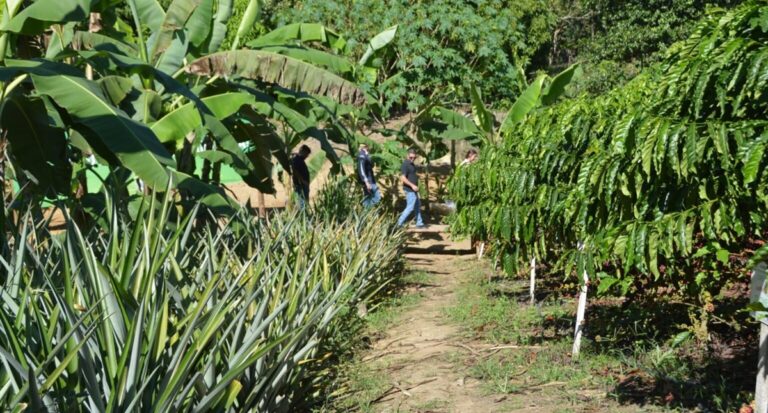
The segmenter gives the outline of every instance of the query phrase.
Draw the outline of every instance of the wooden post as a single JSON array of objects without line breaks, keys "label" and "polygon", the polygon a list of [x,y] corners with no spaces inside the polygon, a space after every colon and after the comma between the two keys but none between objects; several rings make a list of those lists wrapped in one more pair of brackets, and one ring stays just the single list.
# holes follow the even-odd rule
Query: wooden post
[{"label": "wooden post", "polygon": [[259,217],[263,219],[264,218],[266,217],[265,199],[265,195],[262,191],[258,191],[257,194],[257,200]]},{"label": "wooden post", "polygon": [[572,358],[577,359],[580,351],[581,340],[583,331],[585,311],[586,310],[587,296],[589,279],[586,269],[583,273],[583,282],[580,289],[575,328],[574,341],[572,351]]},{"label": "wooden post", "polygon": [[455,140],[451,140],[450,157],[450,166],[452,171],[455,171],[456,167],[456,142]]},{"label": "wooden post", "polygon": [[530,285],[529,289],[530,297],[530,304],[533,305],[535,304],[535,291],[536,269],[536,258],[532,256],[530,263],[531,268],[530,271]]},{"label": "wooden post", "polygon": [[[764,312],[753,312],[752,315],[760,321],[758,369],[756,380],[755,393],[755,412],[760,413],[768,413],[768,328],[766,316]],[[751,283],[751,290],[750,299],[751,303],[760,303],[765,304],[766,286],[766,263],[759,263],[752,272]]]}]

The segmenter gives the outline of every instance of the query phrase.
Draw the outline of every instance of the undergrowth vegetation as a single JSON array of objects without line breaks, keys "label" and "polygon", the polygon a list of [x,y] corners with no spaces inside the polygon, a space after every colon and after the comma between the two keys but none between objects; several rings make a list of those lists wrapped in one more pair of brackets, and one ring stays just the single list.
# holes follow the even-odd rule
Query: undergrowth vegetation
[{"label": "undergrowth vegetation", "polygon": [[[116,207],[107,211],[108,232],[97,227],[84,233],[69,217],[64,232],[51,233],[44,222],[36,225],[26,216],[21,218],[0,260],[3,270],[0,311],[0,345],[3,349],[0,400],[11,410],[112,411],[194,411],[221,410],[290,411],[323,395],[326,375],[344,349],[355,341],[347,334],[360,303],[372,303],[401,272],[400,250],[403,234],[388,217],[350,205],[344,211],[274,214],[267,223],[242,214],[225,221],[208,220],[202,208],[181,216],[167,196],[143,205],[132,220]],[[334,197],[334,190],[328,190],[318,198]]]},{"label": "undergrowth vegetation", "polygon": [[[549,399],[560,400],[575,406],[603,411],[616,411],[620,405],[639,405],[646,411],[736,411],[745,403],[750,403],[753,383],[752,375],[744,374],[745,369],[752,369],[753,358],[747,341],[714,354],[704,350],[686,333],[671,337],[653,335],[659,327],[653,322],[666,318],[670,324],[685,318],[678,307],[663,307],[645,311],[642,318],[620,300],[602,300],[590,308],[590,330],[579,360],[571,359],[572,319],[577,306],[572,295],[562,295],[557,274],[548,273],[543,275],[537,303],[531,306],[527,301],[527,285],[522,280],[499,278],[488,281],[486,277],[476,273],[464,286],[455,305],[446,309],[447,315],[461,326],[468,343],[477,348],[495,349],[476,354],[463,351],[455,355],[456,364],[467,366],[467,374],[481,381],[486,392],[493,394],[526,394],[534,392],[543,404]],[[654,321],[643,322],[645,316]]]}]

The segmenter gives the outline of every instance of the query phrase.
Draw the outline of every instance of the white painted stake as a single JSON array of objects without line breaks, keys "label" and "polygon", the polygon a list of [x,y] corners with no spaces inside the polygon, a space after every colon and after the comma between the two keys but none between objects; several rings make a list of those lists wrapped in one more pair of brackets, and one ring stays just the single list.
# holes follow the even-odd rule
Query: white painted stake
[{"label": "white painted stake", "polygon": [[577,312],[574,340],[572,351],[572,356],[575,360],[578,356],[580,351],[580,347],[583,329],[585,323],[584,318],[586,308],[589,277],[586,271],[583,272],[583,284],[581,285],[579,298]]},{"label": "white painted stake", "polygon": [[536,257],[532,257],[530,263],[531,268],[530,273],[530,304],[533,305],[535,304],[535,291],[536,269]]},{"label": "white painted stake", "polygon": [[755,412],[764,413],[768,413],[768,369],[766,365],[768,362],[768,326],[764,323],[760,323],[759,353],[758,370],[756,381],[755,396]]},{"label": "white painted stake", "polygon": [[477,254],[478,260],[481,260],[483,258],[484,254],[485,246],[485,242],[482,242],[481,240],[477,246]]},{"label": "white painted stake", "polygon": [[[768,327],[766,319],[761,319],[760,324],[759,347],[758,370],[756,379],[755,396],[755,412],[762,413],[768,413]],[[766,292],[766,263],[761,263],[756,266],[752,273],[751,292],[751,303],[760,302],[762,297]]]}]

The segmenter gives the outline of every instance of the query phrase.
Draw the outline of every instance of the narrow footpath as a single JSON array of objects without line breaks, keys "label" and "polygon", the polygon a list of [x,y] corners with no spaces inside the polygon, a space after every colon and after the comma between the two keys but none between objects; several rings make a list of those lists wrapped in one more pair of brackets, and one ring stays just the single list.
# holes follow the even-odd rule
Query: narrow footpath
[{"label": "narrow footpath", "polygon": [[[478,260],[468,241],[458,242],[451,240],[444,226],[431,226],[425,230],[410,229],[407,260],[411,273],[420,275],[419,281],[409,294],[419,296],[416,304],[406,306],[373,342],[360,361],[377,380],[384,383],[359,411],[368,412],[470,413],[505,412],[617,412],[658,411],[630,405],[620,405],[605,399],[606,391],[584,382],[583,386],[566,388],[567,383],[554,376],[536,384],[537,378],[527,379],[527,368],[518,369],[502,378],[511,388],[500,394],[478,378],[476,367],[478,363],[498,363],[505,355],[528,354],[530,364],[535,360],[539,346],[495,345],[477,337],[477,332],[468,330],[450,316],[450,311],[467,304],[463,296],[473,284],[491,275],[492,268],[488,260]],[[519,385],[519,390],[511,390],[514,382]],[[470,312],[483,310],[473,307]]]},{"label": "narrow footpath", "polygon": [[422,287],[423,297],[415,307],[403,313],[380,341],[374,343],[370,353],[364,360],[377,360],[379,365],[384,366],[382,373],[388,375],[392,387],[375,402],[375,411],[384,412],[494,412],[509,411],[505,406],[502,399],[484,394],[478,382],[468,377],[457,364],[456,353],[467,350],[469,346],[462,341],[459,328],[448,320],[447,309],[455,302],[457,286],[464,280],[463,273],[476,270],[479,261],[472,255],[409,254],[407,258],[413,269],[430,274],[430,282]]}]

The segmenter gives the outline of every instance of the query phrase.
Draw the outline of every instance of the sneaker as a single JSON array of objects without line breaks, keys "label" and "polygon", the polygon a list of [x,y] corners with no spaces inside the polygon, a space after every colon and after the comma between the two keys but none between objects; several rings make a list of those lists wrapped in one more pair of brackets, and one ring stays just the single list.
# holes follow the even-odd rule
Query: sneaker
[{"label": "sneaker", "polygon": [[424,229],[428,227],[426,224],[422,224],[420,225],[415,225],[415,228],[420,229]]}]

